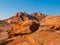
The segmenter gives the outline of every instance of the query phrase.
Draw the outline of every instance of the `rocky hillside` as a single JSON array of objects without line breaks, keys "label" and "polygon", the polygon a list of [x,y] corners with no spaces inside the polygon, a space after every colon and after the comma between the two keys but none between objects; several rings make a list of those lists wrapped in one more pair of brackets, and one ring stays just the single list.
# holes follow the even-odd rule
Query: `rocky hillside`
[{"label": "rocky hillside", "polygon": [[60,45],[60,16],[47,16],[46,14],[42,14],[38,12],[32,13],[33,14],[28,14],[25,12],[18,12],[16,15],[8,19],[2,20],[0,22],[0,45]]},{"label": "rocky hillside", "polygon": [[28,20],[35,20],[39,22],[39,21],[47,16],[47,15],[39,13],[41,12],[37,12],[30,14],[25,13],[27,12],[19,12],[17,13],[16,14],[16,15],[4,20],[0,20],[0,31],[1,31],[5,30],[3,31],[11,30],[13,25],[21,23]]},{"label": "rocky hillside", "polygon": [[28,20],[34,20],[39,21],[47,16],[46,14],[43,14],[39,12],[31,13],[33,14],[28,14],[25,12],[20,12],[16,13],[16,15],[8,19],[4,20],[5,21],[8,23],[14,23],[12,24],[17,23]]}]

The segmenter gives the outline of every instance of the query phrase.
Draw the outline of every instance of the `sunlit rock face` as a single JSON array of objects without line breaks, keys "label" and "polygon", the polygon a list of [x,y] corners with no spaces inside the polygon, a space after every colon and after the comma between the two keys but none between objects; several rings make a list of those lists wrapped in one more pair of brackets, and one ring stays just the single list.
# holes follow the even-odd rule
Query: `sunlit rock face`
[{"label": "sunlit rock face", "polygon": [[17,13],[16,14],[16,15],[4,20],[0,20],[0,30],[5,30],[6,31],[11,29],[14,24],[18,24],[25,21],[31,20],[35,20],[39,22],[41,20],[46,17],[46,15],[39,12],[31,13],[33,14],[28,14],[25,12],[19,12]]},{"label": "sunlit rock face", "polygon": [[[36,12],[31,14],[27,14],[26,12],[18,12],[18,13],[17,12],[16,15],[4,20],[0,20],[0,32],[4,32],[5,31],[5,32],[8,31],[8,32],[13,29],[12,29],[14,25],[18,25],[23,22],[24,23],[25,21],[35,20],[35,21],[40,22],[42,19],[46,17],[46,15],[39,12]],[[30,31],[28,31],[28,30],[31,30],[29,29],[30,27],[26,27],[26,28],[24,27],[25,28],[24,30],[23,33],[26,33],[24,31],[27,30],[27,32],[30,32]],[[35,24],[33,24],[34,26]],[[33,28],[34,30],[36,30]],[[28,22],[31,23],[31,22]],[[35,27],[33,26],[33,27]],[[20,26],[19,26],[20,27]],[[14,29],[15,30],[15,29]],[[18,32],[19,32],[19,31]]]},{"label": "sunlit rock face", "polygon": [[19,37],[21,36],[15,37],[15,39],[7,44],[8,45],[25,45],[23,44],[28,45],[60,45],[59,40],[60,42],[60,34],[56,32],[45,31],[37,30],[37,31],[31,34],[25,35],[21,37]]},{"label": "sunlit rock face", "polygon": [[41,25],[60,25],[60,16],[48,16],[41,21],[40,22]]},{"label": "sunlit rock face", "polygon": [[25,12],[19,12],[15,14],[17,15],[5,20],[6,22],[11,23],[17,23],[28,20],[35,20],[39,21],[47,16],[46,14],[43,14],[39,12],[31,13],[33,14],[28,14]]},{"label": "sunlit rock face", "polygon": [[48,28],[49,31],[49,29],[53,30],[51,29],[56,30],[60,30],[60,16],[47,16],[47,17],[40,21],[40,25],[42,26],[46,26],[44,27]]},{"label": "sunlit rock face", "polygon": [[14,36],[16,33],[16,35],[23,34],[24,35],[25,34],[29,34],[39,29],[39,22],[31,20],[27,20],[29,21],[25,21],[21,23],[13,25],[13,26],[10,32],[9,33],[9,34]]},{"label": "sunlit rock face", "polygon": [[60,45],[60,16],[46,16],[46,14],[43,14],[39,12],[35,12],[31,14],[27,14],[26,12],[18,12],[16,15],[10,18],[5,20],[1,20],[0,23],[0,45]]}]

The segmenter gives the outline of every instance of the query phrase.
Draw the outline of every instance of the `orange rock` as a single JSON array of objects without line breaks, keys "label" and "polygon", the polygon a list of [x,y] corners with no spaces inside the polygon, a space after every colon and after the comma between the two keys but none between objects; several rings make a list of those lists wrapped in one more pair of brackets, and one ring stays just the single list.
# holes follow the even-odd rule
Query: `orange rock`
[{"label": "orange rock", "polygon": [[[46,41],[49,42],[49,40],[52,40],[56,38],[58,39],[60,38],[60,34],[55,32],[41,31],[40,30],[36,32],[35,32],[27,37],[28,39],[31,42],[32,45],[35,45],[36,44],[36,45],[45,45],[45,43]],[[50,43],[48,44],[48,43],[46,45],[49,45]],[[48,41],[47,40],[48,40]],[[60,40],[59,41],[60,41]],[[57,43],[57,42],[56,43]],[[52,44],[51,45],[52,45]]]},{"label": "orange rock", "polygon": [[[20,12],[16,14],[16,16],[13,16],[13,17],[6,20],[5,21],[11,25],[12,24],[13,25],[10,31],[8,31],[9,33],[8,34],[9,34],[9,37],[11,37],[11,39],[14,39],[11,41],[7,43],[5,43],[5,45],[60,45],[60,16],[48,16],[46,17],[46,14],[41,14],[40,12],[32,13],[31,15],[27,14],[25,11],[24,13]],[[7,34],[1,33],[1,35],[0,35],[0,40],[4,40],[7,39],[7,37],[8,37]],[[41,21],[39,25],[39,21]],[[0,42],[0,45],[1,45],[1,42]],[[23,34],[22,36],[21,34]],[[14,37],[12,38],[12,36]],[[43,18],[45,18],[43,19]],[[46,18],[45,17],[46,17]],[[14,24],[14,25],[13,24]],[[3,38],[2,38],[3,37]],[[3,45],[3,44],[2,45]]]},{"label": "orange rock", "polygon": [[[34,20],[39,21],[47,16],[39,12],[34,13],[30,14],[28,14],[25,12],[19,12],[15,15],[17,16],[12,16],[12,17],[4,20],[5,22],[14,24],[15,22],[15,24],[23,21],[30,20]],[[33,16],[32,17],[32,15],[33,15]]]},{"label": "orange rock", "polygon": [[20,24],[14,25],[12,29],[9,33],[10,35],[19,34],[27,34],[31,33],[35,31],[39,28],[39,23],[35,21],[31,20],[27,20],[29,21],[25,21]]},{"label": "orange rock", "polygon": [[58,38],[57,38],[50,40],[46,40],[44,44],[45,45],[60,45],[60,37]]},{"label": "orange rock", "polygon": [[6,32],[0,32],[0,41],[6,40],[8,37],[8,33]]},{"label": "orange rock", "polygon": [[56,45],[60,45],[59,40],[60,42],[60,33],[55,32],[43,31],[37,30],[37,31],[27,36],[20,37],[16,37],[15,40],[7,44],[8,45],[25,45],[23,44],[28,45],[54,45],[52,44]]},{"label": "orange rock", "polygon": [[31,45],[31,42],[30,44],[29,40],[26,39],[26,38],[18,36],[19,37],[17,37],[11,42],[6,45]]},{"label": "orange rock", "polygon": [[47,16],[47,17],[40,21],[40,25],[60,25],[60,16]]},{"label": "orange rock", "polygon": [[[45,27],[49,30],[49,29],[54,30],[60,30],[60,16],[47,16],[47,17],[40,21],[40,25]],[[45,29],[43,27],[41,28]]]}]

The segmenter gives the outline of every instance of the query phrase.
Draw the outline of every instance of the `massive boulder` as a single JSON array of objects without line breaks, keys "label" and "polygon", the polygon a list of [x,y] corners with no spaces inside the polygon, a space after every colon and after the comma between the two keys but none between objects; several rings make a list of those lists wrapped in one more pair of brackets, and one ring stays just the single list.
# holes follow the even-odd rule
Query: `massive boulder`
[{"label": "massive boulder", "polygon": [[29,20],[27,21],[25,21],[21,23],[17,24],[15,24],[12,28],[10,32],[9,30],[9,34],[12,35],[16,35],[21,34],[19,35],[24,34],[22,35],[27,34],[28,34],[33,32],[39,29],[39,23],[37,21]]}]

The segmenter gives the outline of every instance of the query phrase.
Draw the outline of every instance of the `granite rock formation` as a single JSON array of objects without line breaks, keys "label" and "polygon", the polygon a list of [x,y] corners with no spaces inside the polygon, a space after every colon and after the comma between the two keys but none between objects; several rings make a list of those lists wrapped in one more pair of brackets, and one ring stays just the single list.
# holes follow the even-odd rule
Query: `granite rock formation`
[{"label": "granite rock formation", "polygon": [[0,45],[60,45],[60,16],[48,16],[45,14],[43,14],[39,12],[35,12],[31,14],[27,14],[26,12],[18,12],[16,15],[8,19],[2,20],[0,20]]}]

